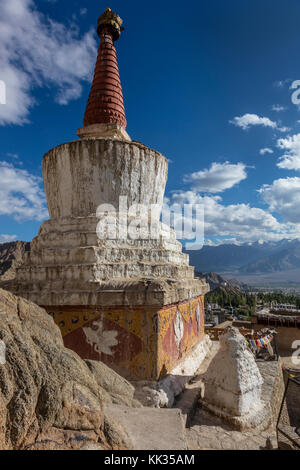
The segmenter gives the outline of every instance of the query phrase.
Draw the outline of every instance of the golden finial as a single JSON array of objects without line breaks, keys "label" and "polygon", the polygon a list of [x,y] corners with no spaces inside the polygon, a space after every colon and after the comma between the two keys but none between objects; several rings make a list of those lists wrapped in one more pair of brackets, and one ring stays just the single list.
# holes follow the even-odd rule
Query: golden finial
[{"label": "golden finial", "polygon": [[116,13],[112,12],[110,8],[106,8],[104,13],[99,17],[98,21],[97,32],[99,36],[101,35],[101,31],[105,28],[107,28],[112,32],[114,41],[116,41],[119,37],[121,33],[124,29],[122,26],[123,22],[122,20]]}]

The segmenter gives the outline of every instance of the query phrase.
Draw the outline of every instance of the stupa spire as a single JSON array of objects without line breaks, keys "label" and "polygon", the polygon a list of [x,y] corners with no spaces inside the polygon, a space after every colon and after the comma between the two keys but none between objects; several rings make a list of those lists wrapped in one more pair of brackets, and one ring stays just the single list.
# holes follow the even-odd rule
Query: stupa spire
[{"label": "stupa spire", "polygon": [[84,138],[103,138],[107,137],[125,140],[131,140],[125,129],[127,124],[126,120],[122,89],[120,78],[116,51],[114,42],[118,40],[123,29],[123,22],[121,18],[108,7],[98,20],[97,31],[100,41],[97,60],[95,68],[93,81],[84,116],[84,127],[78,130],[79,137]]}]

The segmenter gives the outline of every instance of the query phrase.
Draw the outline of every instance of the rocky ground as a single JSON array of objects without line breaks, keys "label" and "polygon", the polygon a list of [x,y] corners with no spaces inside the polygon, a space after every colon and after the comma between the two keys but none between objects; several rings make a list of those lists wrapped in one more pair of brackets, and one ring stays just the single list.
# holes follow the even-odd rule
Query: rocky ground
[{"label": "rocky ground", "polygon": [[243,432],[235,430],[230,426],[226,424],[217,417],[199,408],[198,408],[192,422],[191,427],[187,429],[187,439],[190,450],[265,450],[277,447],[276,438],[276,434],[273,429],[262,432],[251,431]]}]

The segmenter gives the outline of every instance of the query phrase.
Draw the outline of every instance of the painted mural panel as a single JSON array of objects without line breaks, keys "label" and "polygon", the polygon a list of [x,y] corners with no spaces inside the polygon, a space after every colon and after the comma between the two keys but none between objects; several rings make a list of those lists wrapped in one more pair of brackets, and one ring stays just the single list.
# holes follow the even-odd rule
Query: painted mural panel
[{"label": "painted mural panel", "polygon": [[128,378],[140,378],[149,377],[156,373],[155,365],[157,336],[153,322],[153,311],[146,312],[141,309],[117,308],[108,310],[78,307],[65,307],[60,309],[51,307],[46,310],[50,313],[61,330],[65,346],[77,352],[83,359],[100,360]]},{"label": "painted mural panel", "polygon": [[84,359],[100,360],[128,378],[134,379],[157,380],[170,372],[204,336],[204,301],[202,296],[189,301],[165,307],[158,311],[140,308],[115,308],[111,309],[75,307],[51,308],[47,309],[61,330],[65,346],[75,351]]},{"label": "painted mural panel", "polygon": [[161,354],[159,358],[160,368],[170,372],[180,360],[184,358],[188,353],[204,336],[204,302],[202,296],[190,301],[164,309],[161,313],[162,330],[166,330],[162,337],[162,346],[160,349]]}]

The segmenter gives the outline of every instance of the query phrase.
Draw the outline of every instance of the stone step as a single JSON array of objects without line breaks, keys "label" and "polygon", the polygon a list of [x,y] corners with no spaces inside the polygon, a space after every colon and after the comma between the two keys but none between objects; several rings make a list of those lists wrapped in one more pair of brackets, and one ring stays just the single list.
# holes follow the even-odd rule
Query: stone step
[{"label": "stone step", "polygon": [[171,264],[131,263],[120,263],[110,264],[85,264],[49,266],[39,265],[27,266],[27,265],[19,267],[17,271],[18,282],[27,281],[31,282],[60,280],[61,282],[68,281],[80,281],[84,282],[95,281],[109,281],[109,280],[142,278],[151,279],[193,279],[194,275],[194,268],[189,266],[179,266]]},{"label": "stone step", "polygon": [[[35,281],[26,280],[22,282],[18,280],[4,281],[1,282],[1,288],[6,289],[4,286],[13,285],[16,292],[26,291],[39,292],[48,289],[54,292],[62,292],[66,291],[81,292],[95,292],[109,290],[122,290],[131,288],[138,289],[136,288],[149,290],[149,284],[159,286],[160,291],[163,284],[168,284],[167,288],[186,289],[190,288],[204,286],[205,288],[205,293],[207,293],[206,283],[204,279],[180,280],[163,280],[151,278],[145,279],[124,279],[109,281],[94,281],[66,280],[57,279],[50,281],[43,281],[39,280]],[[7,290],[11,289],[7,287]]]},{"label": "stone step", "polygon": [[109,247],[114,248],[135,248],[156,249],[154,248],[182,252],[182,245],[175,237],[166,239],[162,237],[158,239],[141,239],[133,240],[129,239],[123,240],[118,239],[114,240],[100,240],[97,236],[96,232],[89,232],[85,230],[81,232],[74,231],[66,232],[62,232],[42,233],[31,242],[33,247],[38,249],[43,248],[65,248],[67,249],[79,247],[97,246],[101,248],[105,248]]},{"label": "stone step", "polygon": [[138,247],[131,248],[115,247],[109,247],[105,248],[90,246],[86,247],[66,248],[49,248],[43,247],[39,249],[34,245],[29,255],[24,262],[28,265],[58,265],[99,263],[103,264],[124,263],[137,263],[141,262],[152,263],[170,263],[185,266],[189,265],[189,255],[176,251]]},{"label": "stone step", "polygon": [[[39,236],[42,235],[63,233],[64,234],[69,232],[88,233],[97,233],[97,227],[99,230],[99,218],[90,216],[91,217],[65,217],[57,219],[48,220],[43,223],[40,229]],[[147,236],[144,238],[148,239],[148,233],[152,230],[153,234],[156,231],[171,240],[176,240],[176,235],[175,231],[166,225],[158,221],[153,227],[149,227],[148,223],[146,224],[147,230]],[[112,227],[117,230],[117,233],[124,233],[124,229],[130,233],[130,223],[136,219],[132,217],[127,219],[127,222],[120,224],[117,218],[117,224],[113,223]]]},{"label": "stone step", "polygon": [[181,413],[179,410],[173,409],[142,408],[129,408],[116,405],[104,404],[104,413],[110,416],[122,425],[133,445],[133,450],[188,450]]},{"label": "stone step", "polygon": [[160,308],[165,305],[169,305],[206,294],[208,290],[208,286],[204,280],[195,279],[185,280],[130,279],[116,280],[109,282],[88,282],[72,280],[58,280],[52,281],[37,281],[33,282],[27,281],[22,282],[13,280],[0,283],[1,287],[42,306],[87,306],[104,307],[119,306],[140,307]]}]

